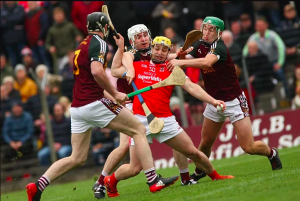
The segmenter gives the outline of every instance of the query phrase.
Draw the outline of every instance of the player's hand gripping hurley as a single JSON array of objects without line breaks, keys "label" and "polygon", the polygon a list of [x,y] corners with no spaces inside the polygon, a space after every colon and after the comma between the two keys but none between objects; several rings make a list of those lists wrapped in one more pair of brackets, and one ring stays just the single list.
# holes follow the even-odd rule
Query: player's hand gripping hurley
[{"label": "player's hand gripping hurley", "polygon": [[119,37],[116,30],[115,31],[114,25],[113,25],[109,15],[107,5],[103,5],[102,8],[102,12],[106,14],[109,20],[109,24],[114,36],[118,37],[116,38],[119,39]]},{"label": "player's hand gripping hurley", "polygon": [[[196,41],[201,38],[202,38],[203,34],[200,30],[193,30],[187,33],[185,42],[182,48],[182,52],[183,51],[187,50],[189,46],[190,46]],[[176,59],[181,58],[179,59],[184,59],[185,57],[185,55],[183,54],[181,55],[176,57]]]}]

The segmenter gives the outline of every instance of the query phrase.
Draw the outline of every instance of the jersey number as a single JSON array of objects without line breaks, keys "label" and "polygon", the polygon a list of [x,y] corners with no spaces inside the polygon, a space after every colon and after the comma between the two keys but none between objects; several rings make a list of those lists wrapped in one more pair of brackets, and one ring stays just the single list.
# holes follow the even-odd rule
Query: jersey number
[{"label": "jersey number", "polygon": [[79,49],[80,50],[76,50],[75,53],[74,64],[75,66],[73,70],[73,74],[78,75],[79,73],[79,69],[77,61],[77,59],[79,55],[81,50]]}]

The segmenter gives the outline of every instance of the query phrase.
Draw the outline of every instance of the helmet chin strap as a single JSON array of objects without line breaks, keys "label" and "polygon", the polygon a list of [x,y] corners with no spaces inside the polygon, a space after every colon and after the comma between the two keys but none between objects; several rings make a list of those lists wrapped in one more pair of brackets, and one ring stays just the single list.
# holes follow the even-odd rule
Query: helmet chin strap
[{"label": "helmet chin strap", "polygon": [[145,53],[149,51],[150,49],[150,44],[148,48],[146,48],[138,50],[140,52]]}]

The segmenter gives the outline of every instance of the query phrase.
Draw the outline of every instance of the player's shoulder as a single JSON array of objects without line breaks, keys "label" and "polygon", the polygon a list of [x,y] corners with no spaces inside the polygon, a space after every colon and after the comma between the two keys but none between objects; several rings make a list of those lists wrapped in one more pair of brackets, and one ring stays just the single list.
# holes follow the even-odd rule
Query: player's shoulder
[{"label": "player's shoulder", "polygon": [[92,49],[96,49],[95,48],[103,51],[104,52],[108,52],[108,44],[99,36],[95,34],[93,35],[91,35],[90,43],[89,47]]},{"label": "player's shoulder", "polygon": [[221,39],[218,40],[212,43],[210,48],[212,49],[221,48],[225,48],[226,50],[226,46],[223,40]]},{"label": "player's shoulder", "polygon": [[198,40],[191,45],[194,47],[198,47],[202,44],[201,40]]}]

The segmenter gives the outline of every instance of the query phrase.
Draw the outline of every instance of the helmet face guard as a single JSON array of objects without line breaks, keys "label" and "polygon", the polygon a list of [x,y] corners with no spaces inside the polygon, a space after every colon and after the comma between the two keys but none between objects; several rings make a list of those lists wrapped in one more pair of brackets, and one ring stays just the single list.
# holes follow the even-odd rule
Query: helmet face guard
[{"label": "helmet face guard", "polygon": [[[104,40],[106,41],[109,35],[110,26],[109,25],[109,20],[106,14],[105,14],[101,12],[93,12],[87,16],[87,28],[89,32],[94,31],[100,31],[102,32],[104,36]],[[107,29],[105,31],[105,25],[107,25]]]},{"label": "helmet face guard", "polygon": [[[205,18],[201,26],[200,31],[203,32],[204,25],[210,25],[214,27],[215,27],[217,34],[217,39],[215,40],[219,40],[220,38],[220,31],[223,31],[225,27],[224,22],[224,21],[216,17],[213,17],[209,16]],[[203,41],[208,43],[208,41],[204,41],[203,39]]]},{"label": "helmet face guard", "polygon": [[[138,51],[142,52],[146,52],[150,50],[151,38],[151,33],[149,29],[143,24],[139,24],[135,25],[128,29],[128,37],[131,42],[131,44],[132,48],[137,49],[136,47],[137,45],[135,42],[136,38],[135,38],[137,34],[147,32],[147,33],[149,37],[149,47],[143,48],[138,49]],[[142,37],[144,37],[143,35]]]},{"label": "helmet face guard", "polygon": [[[169,38],[162,36],[158,36],[154,38],[152,42],[151,57],[152,62],[157,64],[161,64],[165,62],[167,59],[171,49],[172,49],[173,45],[171,44],[171,40]],[[158,47],[159,45],[161,49],[160,50],[161,53],[165,51],[167,51],[167,54],[165,55],[157,55],[155,52],[154,48]],[[163,58],[164,57],[166,58]]]}]

